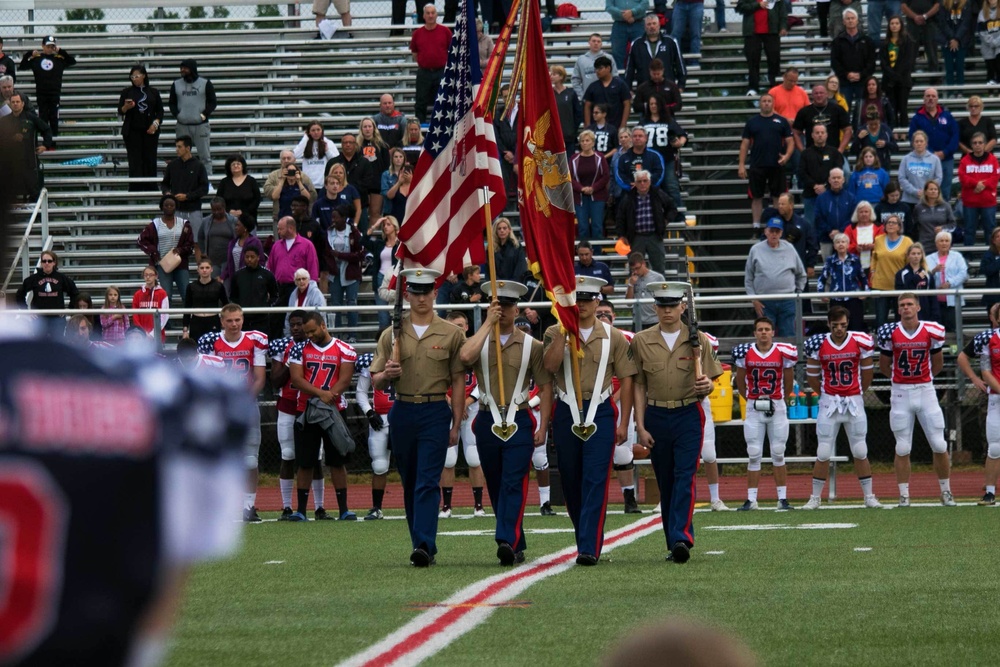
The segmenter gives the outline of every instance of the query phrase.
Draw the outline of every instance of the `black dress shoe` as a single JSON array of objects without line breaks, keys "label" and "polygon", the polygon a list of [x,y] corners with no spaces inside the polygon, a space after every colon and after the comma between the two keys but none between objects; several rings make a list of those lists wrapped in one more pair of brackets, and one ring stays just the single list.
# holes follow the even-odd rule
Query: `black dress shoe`
[{"label": "black dress shoe", "polygon": [[596,556],[589,554],[582,553],[577,556],[576,561],[576,565],[587,566],[594,566],[598,564],[598,559]]},{"label": "black dress shoe", "polygon": [[520,564],[525,562],[525,556],[523,551],[516,551],[515,554],[515,564]]},{"label": "black dress shoe", "polygon": [[671,557],[667,559],[680,564],[686,563],[690,558],[690,550],[686,543],[679,541],[672,546],[671,553]]},{"label": "black dress shoe", "polygon": [[410,558],[411,565],[421,568],[427,567],[435,563],[435,559],[426,550],[419,548],[412,550]]},{"label": "black dress shoe", "polygon": [[498,545],[497,553],[496,554],[501,566],[511,566],[515,564],[516,560],[516,555],[512,547],[508,543],[504,542]]}]

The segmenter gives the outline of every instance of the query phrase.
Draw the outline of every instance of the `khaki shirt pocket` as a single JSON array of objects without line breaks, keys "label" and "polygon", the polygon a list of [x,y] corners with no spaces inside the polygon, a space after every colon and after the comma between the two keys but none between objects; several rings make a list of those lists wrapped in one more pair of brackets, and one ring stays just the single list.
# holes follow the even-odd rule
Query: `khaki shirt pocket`
[{"label": "khaki shirt pocket", "polygon": [[450,358],[450,354],[449,350],[441,348],[434,348],[427,350],[426,357],[431,360],[438,362],[447,362]]}]

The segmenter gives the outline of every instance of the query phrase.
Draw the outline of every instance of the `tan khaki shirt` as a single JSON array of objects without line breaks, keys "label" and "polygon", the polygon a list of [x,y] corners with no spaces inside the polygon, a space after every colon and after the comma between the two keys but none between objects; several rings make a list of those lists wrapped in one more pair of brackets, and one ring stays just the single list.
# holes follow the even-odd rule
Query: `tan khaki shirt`
[{"label": "tan khaki shirt", "polygon": [[[490,395],[501,405],[509,405],[513,399],[514,387],[520,369],[525,339],[531,346],[529,368],[526,374],[522,389],[525,393],[532,377],[537,385],[544,385],[552,382],[552,375],[543,367],[543,348],[540,342],[515,329],[502,347],[505,400],[499,400],[499,383],[496,370],[496,344],[491,335],[487,343],[489,350],[490,378]],[[479,383],[480,393],[484,391],[482,358],[480,354],[473,365]]]},{"label": "tan khaki shirt", "polygon": [[[690,344],[688,327],[682,324],[678,338],[672,351],[666,345],[659,326],[651,327],[635,335],[631,343],[634,362],[637,368],[636,380],[638,384],[646,386],[647,400],[664,401],[678,401],[697,397],[694,388],[695,378],[694,367],[694,349]],[[703,373],[713,380],[722,374],[721,366],[709,340],[699,331],[700,353]]]},{"label": "tan khaki shirt", "polygon": [[[407,313],[403,318],[400,340],[400,363],[403,374],[393,382],[397,394],[412,396],[417,395],[445,394],[451,386],[451,379],[454,374],[464,373],[465,369],[459,357],[460,350],[465,341],[464,333],[455,325],[435,316],[422,337],[418,338]],[[387,362],[392,356],[392,331],[389,327],[380,336],[370,371],[372,375],[383,371]]]},{"label": "tan khaki shirt", "polygon": [[[620,331],[611,326],[611,341],[609,358],[602,388],[602,393],[611,387],[613,376],[621,379],[633,376],[636,372],[629,343]],[[601,341],[609,337],[602,322],[597,321],[589,338],[583,345],[584,356],[581,360],[581,389],[585,400],[590,400],[595,383],[601,356]],[[546,349],[549,344],[565,345],[565,335],[561,333],[559,324],[549,326],[544,335]],[[562,392],[566,392],[565,374],[561,364],[559,369],[553,376],[555,384]]]}]

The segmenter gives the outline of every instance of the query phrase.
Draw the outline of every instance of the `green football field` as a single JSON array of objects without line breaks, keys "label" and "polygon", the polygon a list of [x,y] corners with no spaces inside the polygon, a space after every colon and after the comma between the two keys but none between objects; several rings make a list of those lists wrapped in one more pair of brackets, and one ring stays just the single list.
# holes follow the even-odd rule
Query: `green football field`
[{"label": "green football field", "polygon": [[[653,515],[609,514],[606,533],[625,536],[608,546],[598,567],[582,568],[549,556],[573,546],[569,517],[527,516],[528,562],[510,570],[496,565],[492,518],[441,520],[437,565],[422,571],[408,565],[409,541],[404,521],[279,523],[271,521],[246,527],[246,543],[236,558],[196,570],[180,615],[170,665],[335,665],[368,649],[405,625],[438,614],[441,626],[433,636],[423,628],[399,644],[404,653],[418,644],[430,665],[591,665],[620,638],[638,626],[675,615],[706,621],[741,637],[765,665],[995,665],[1000,628],[995,610],[1000,590],[997,551],[1000,510],[970,506],[951,508],[930,505],[888,510],[828,509],[813,511],[696,514],[696,548],[686,566],[664,562],[666,540]],[[495,588],[516,580],[517,586],[496,598],[470,597],[491,577]]]}]

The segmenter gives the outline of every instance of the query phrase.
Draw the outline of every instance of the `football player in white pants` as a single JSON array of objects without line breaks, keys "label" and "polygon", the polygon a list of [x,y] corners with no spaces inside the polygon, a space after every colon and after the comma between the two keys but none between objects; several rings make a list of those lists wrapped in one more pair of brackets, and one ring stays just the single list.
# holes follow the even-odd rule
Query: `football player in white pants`
[{"label": "football player in white pants", "polygon": [[[989,317],[992,328],[977,335],[959,356],[958,365],[974,384],[981,390],[989,394],[986,422],[987,452],[985,466],[985,492],[983,498],[977,504],[981,506],[996,506],[996,487],[1000,469],[1000,327],[1000,302],[990,306]],[[972,371],[970,357],[978,357],[982,380]]]},{"label": "football player in white pants", "polygon": [[[556,516],[557,514],[551,507],[551,493],[549,463],[547,454],[548,440],[545,444],[535,447],[532,458],[532,466],[534,470],[539,493],[540,515],[545,516]],[[529,405],[531,409],[533,422],[536,426],[536,432],[540,425],[540,404],[541,400],[538,389],[534,384],[532,378],[529,393]],[[527,335],[532,336],[532,329],[530,321],[525,317],[518,317],[515,321],[515,326]]]},{"label": "football player in white pants", "polygon": [[870,386],[873,374],[873,339],[867,334],[848,330],[850,314],[844,307],[832,306],[828,313],[829,334],[821,334],[810,337],[805,343],[807,362],[806,377],[810,387],[820,397],[816,429],[818,445],[816,462],[814,466],[811,496],[802,509],[818,509],[829,472],[829,461],[835,450],[837,436],[842,424],[846,431],[859,481],[863,491],[865,508],[883,508],[873,491],[870,463],[867,458],[867,419],[862,395]]},{"label": "football player in white pants", "polygon": [[[719,491],[719,468],[716,458],[716,435],[713,415],[711,409],[710,397],[705,397],[702,402],[705,418],[702,453],[701,457],[703,463],[710,495],[710,503],[712,511],[732,511],[720,498]],[[711,344],[714,352],[717,356],[719,340],[707,332],[701,331]]]},{"label": "football player in white pants", "polygon": [[934,467],[938,476],[942,505],[956,506],[950,487],[950,462],[944,434],[945,420],[933,386],[933,377],[941,370],[943,363],[944,328],[938,323],[918,320],[919,302],[915,294],[905,293],[899,296],[897,303],[899,322],[886,324],[878,329],[877,344],[881,351],[879,362],[880,371],[892,380],[890,408],[890,426],[896,441],[895,468],[900,497],[899,507],[909,507],[910,456],[915,419],[919,421],[932,450]]},{"label": "football player in white pants", "polygon": [[789,432],[789,427],[784,396],[792,392],[794,367],[797,360],[797,350],[794,345],[773,341],[774,324],[768,317],[758,317],[754,322],[755,343],[737,345],[732,352],[733,361],[737,368],[736,380],[738,391],[746,399],[747,407],[743,428],[748,451],[747,500],[737,511],[758,510],[757,499],[765,434],[768,438],[778,499],[777,510],[793,510],[787,499],[787,472],[783,458]]},{"label": "football player in white pants", "polygon": [[[616,445],[613,457],[613,468],[616,473],[624,498],[624,513],[631,514],[642,513],[637,504],[634,467],[633,447],[636,442],[636,431],[633,413],[626,415],[621,414],[620,387],[616,377],[612,381],[614,391],[613,398],[618,416],[618,426],[624,420],[628,420],[628,435],[626,441]],[[613,325],[615,317],[613,304],[607,299],[603,299],[597,308],[596,318]],[[634,332],[619,329],[629,342],[633,338]]]},{"label": "football player in white pants", "polygon": [[355,395],[358,406],[364,411],[369,422],[369,434],[368,443],[369,453],[372,463],[372,507],[363,520],[379,520],[383,518],[382,507],[390,462],[388,446],[388,414],[394,402],[395,392],[392,385],[383,390],[375,389],[372,395],[373,402],[369,402],[369,391],[373,389],[369,368],[373,358],[372,352],[359,356],[355,369],[358,376]]}]

